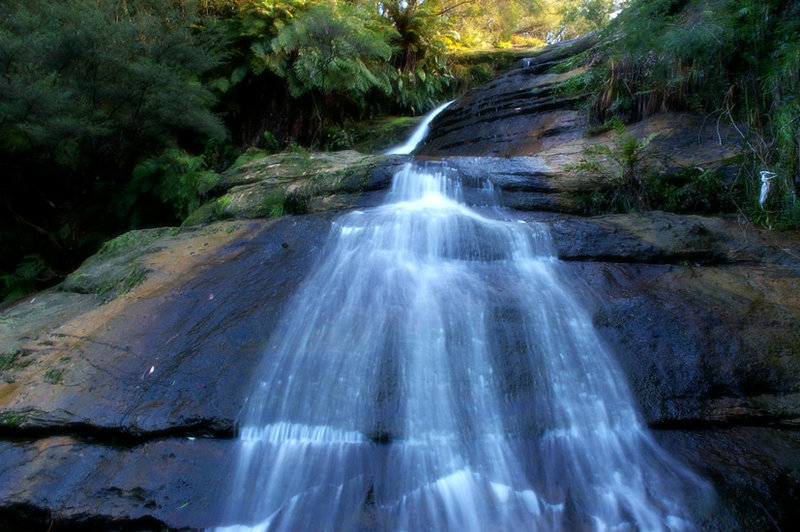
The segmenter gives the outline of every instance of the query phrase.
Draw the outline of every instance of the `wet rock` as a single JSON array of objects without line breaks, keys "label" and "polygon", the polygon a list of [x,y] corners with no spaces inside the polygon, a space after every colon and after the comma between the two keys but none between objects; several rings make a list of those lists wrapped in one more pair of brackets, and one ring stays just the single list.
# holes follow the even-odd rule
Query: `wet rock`
[{"label": "wet rock", "polygon": [[[586,160],[586,150],[603,144],[614,150],[618,134],[615,130],[591,131],[580,106],[587,103],[587,95],[580,92],[586,67],[579,67],[563,73],[563,59],[592,48],[597,42],[596,36],[589,36],[553,48],[542,54],[520,62],[512,69],[488,83],[469,92],[450,105],[432,121],[430,134],[414,153],[418,156],[444,158],[463,168],[469,175],[471,163],[459,163],[458,158],[475,158],[475,164],[484,164],[484,173],[504,189],[503,204],[521,210],[579,213],[577,195],[603,189],[605,177],[576,171],[576,165]],[[640,140],[655,135],[640,163],[656,173],[668,174],[688,168],[715,169],[721,173],[736,174],[735,157],[740,153],[743,142],[735,127],[710,121],[706,117],[689,113],[664,112],[626,126],[625,133]],[[516,167],[509,179],[508,167]]]},{"label": "wet rock", "polygon": [[648,423],[657,426],[689,428],[723,424],[755,424],[794,427],[800,419],[800,359],[797,354],[800,343],[800,270],[777,265],[730,265],[713,267],[610,263],[568,263],[563,266],[594,310],[594,324],[617,354]]},{"label": "wet rock", "polygon": [[438,155],[507,156],[532,154],[531,144],[540,147],[555,145],[580,136],[585,123],[575,108],[582,96],[568,94],[558,89],[562,83],[582,73],[581,69],[566,73],[548,73],[552,66],[573,54],[578,54],[597,43],[597,35],[591,35],[550,49],[534,57],[518,62],[515,67],[488,83],[467,93],[450,106],[431,123],[429,136],[414,153],[421,155]]},{"label": "wet rock", "polygon": [[[94,294],[52,290],[4,310],[0,316],[0,344],[5,355],[0,374],[0,528],[48,528],[52,522],[62,529],[154,530],[207,527],[218,523],[218,482],[229,465],[235,423],[265,344],[285,302],[313,263],[331,224],[325,215],[250,222],[224,222],[177,234],[167,233],[124,255],[150,269],[146,279],[111,301]],[[83,286],[96,287],[95,275],[104,278],[103,261],[89,261],[83,272]],[[108,268],[118,269],[113,258]]]},{"label": "wet rock", "polygon": [[701,475],[713,482],[722,501],[733,511],[735,519],[743,530],[792,530],[800,518],[800,507],[796,504],[800,490],[800,433],[794,430],[744,426],[710,430],[702,429],[692,431],[656,430],[654,434],[661,445],[677,458],[681,459]]},{"label": "wet rock", "polygon": [[100,446],[62,435],[28,442],[0,442],[0,461],[3,465],[0,477],[0,526],[5,530],[55,529],[152,530],[199,528],[220,524],[219,493],[226,487],[218,483],[220,464],[226,464],[235,444],[234,440],[180,439],[167,439],[149,442],[132,448]]},{"label": "wet rock", "polygon": [[[312,152],[284,153],[260,157],[227,171],[209,193],[213,197],[189,216],[183,225],[192,226],[222,219],[244,219],[276,217],[285,214],[303,214],[307,212],[320,212],[375,205],[379,201],[371,197],[373,193],[384,190],[391,185],[391,177],[398,168],[408,160],[405,156],[366,155],[353,151],[329,152]],[[292,201],[297,202],[297,198],[302,198],[302,206],[292,208]]]},{"label": "wet rock", "polygon": [[156,228],[130,231],[106,243],[100,251],[85,261],[79,269],[69,275],[60,286],[63,291],[85,294],[95,294],[107,297],[114,297],[119,292],[129,290],[146,278],[148,270],[141,260],[144,256],[169,247],[180,240],[193,237],[190,232],[183,232],[177,228]]},{"label": "wet rock", "polygon": [[[23,530],[48,527],[141,530],[200,528],[219,524],[219,481],[236,444],[231,437],[262,350],[290,296],[316,260],[330,227],[332,211],[377,204],[390,184],[392,173],[408,159],[344,154],[294,154],[260,158],[229,172],[212,193],[217,196],[186,221],[192,228],[147,230],[117,240],[82,266],[61,287],[0,308],[0,527]],[[757,232],[734,219],[653,213],[585,218],[561,214],[573,211],[570,194],[588,190],[593,183],[567,170],[579,160],[586,144],[612,141],[612,133],[586,137],[584,120],[557,86],[581,73],[551,74],[548,70],[570,53],[592,45],[591,39],[553,48],[465,97],[433,123],[433,136],[421,150],[432,165],[444,162],[467,183],[467,201],[481,204],[483,182],[492,182],[511,215],[523,221],[543,221],[551,227],[562,274],[582,296],[604,341],[613,347],[648,424],[655,428],[664,446],[714,483],[744,529],[790,528],[797,518],[798,469],[797,430],[800,416],[800,256],[797,235]],[[729,158],[736,139],[691,115],[656,115],[627,129],[639,137],[657,131],[658,161],[662,168],[717,165]],[[533,420],[540,405],[519,405],[515,391],[533,385],[543,376],[511,370],[500,378],[516,416]],[[293,192],[307,199],[309,215],[259,221],[277,192],[282,197]],[[510,353],[525,324],[507,307],[492,310]],[[400,436],[394,427],[376,423],[369,437],[383,445]],[[388,419],[395,407],[389,393],[382,405]],[[222,216],[234,221],[208,223]]]},{"label": "wet rock", "polygon": [[[590,217],[562,216],[548,219],[557,253],[560,259],[569,261],[586,260],[613,262],[665,263],[674,264],[721,264],[765,262],[790,265],[797,264],[798,258],[794,251],[796,244],[792,236],[758,230],[741,224],[737,217],[710,217],[691,215],[679,215],[656,211],[634,214],[619,214]],[[519,212],[519,218],[537,220],[539,215],[528,216]]]},{"label": "wet rock", "polygon": [[1,322],[13,321],[16,326],[4,329],[3,351],[17,350],[26,354],[24,362],[3,368],[0,389],[0,427],[29,431],[110,429],[131,437],[179,430],[186,433],[231,434],[254,365],[277,317],[277,312],[312,263],[330,225],[327,218],[310,216],[301,218],[287,217],[275,222],[221,223],[176,239],[168,237],[137,258],[152,271],[145,282],[105,304],[97,296],[63,294],[53,291],[37,296],[39,303],[51,306],[51,316],[58,317],[47,326],[38,319],[28,322],[23,318],[30,313],[26,302],[6,311]]}]

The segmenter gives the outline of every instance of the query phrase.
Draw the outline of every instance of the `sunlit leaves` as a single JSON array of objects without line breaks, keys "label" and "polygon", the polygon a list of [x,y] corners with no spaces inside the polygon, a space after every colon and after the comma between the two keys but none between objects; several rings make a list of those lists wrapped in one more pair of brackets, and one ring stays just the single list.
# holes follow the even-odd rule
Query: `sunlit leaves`
[{"label": "sunlit leaves", "polygon": [[393,35],[387,28],[378,26],[365,12],[345,5],[336,6],[321,3],[312,7],[294,19],[279,32],[272,44],[272,52],[282,60],[273,69],[287,79],[292,94],[296,96],[315,90],[327,95],[336,93],[343,97],[363,95],[373,88],[387,93],[391,90],[387,65],[393,51],[389,41]]}]

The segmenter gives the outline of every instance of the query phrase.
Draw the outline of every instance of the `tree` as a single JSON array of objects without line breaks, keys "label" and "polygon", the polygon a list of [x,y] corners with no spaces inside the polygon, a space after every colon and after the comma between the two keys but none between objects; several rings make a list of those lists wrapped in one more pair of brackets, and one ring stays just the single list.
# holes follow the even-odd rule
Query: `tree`
[{"label": "tree", "polygon": [[391,80],[393,73],[388,64],[393,52],[390,41],[394,35],[392,31],[364,10],[344,3],[328,2],[316,2],[285,25],[272,41],[271,48],[273,56],[269,64],[271,69],[287,81],[291,95],[297,98],[305,94],[311,94],[315,114],[319,120],[318,138],[324,132],[326,117],[348,104],[357,108],[365,106],[365,97],[371,90],[389,94],[392,89]]},{"label": "tree", "polygon": [[569,39],[600,29],[606,26],[611,19],[611,15],[620,9],[624,3],[622,0],[562,0],[558,9],[561,16],[559,38]]},{"label": "tree", "polygon": [[346,4],[326,3],[319,2],[295,18],[279,31],[272,43],[272,50],[277,59],[271,65],[275,71],[286,78],[294,96],[299,96],[307,92],[317,91],[328,97],[335,95],[342,98],[362,96],[372,89],[390,92],[389,73],[384,66],[392,56],[390,41],[395,34],[380,25],[364,11]]},{"label": "tree", "polygon": [[[114,199],[132,193],[147,197],[151,190],[130,191],[129,186],[133,168],[144,158],[155,156],[169,148],[196,147],[194,137],[223,138],[226,130],[211,110],[215,97],[202,83],[204,74],[217,64],[217,52],[193,30],[194,8],[166,0],[75,0],[71,2],[10,0],[0,4],[0,175],[0,240],[4,243],[0,270],[11,272],[22,257],[37,253],[56,270],[67,269],[110,232],[129,228],[132,212],[113,208],[136,203]],[[143,224],[173,220],[170,207],[163,212],[156,210],[140,218]]]}]

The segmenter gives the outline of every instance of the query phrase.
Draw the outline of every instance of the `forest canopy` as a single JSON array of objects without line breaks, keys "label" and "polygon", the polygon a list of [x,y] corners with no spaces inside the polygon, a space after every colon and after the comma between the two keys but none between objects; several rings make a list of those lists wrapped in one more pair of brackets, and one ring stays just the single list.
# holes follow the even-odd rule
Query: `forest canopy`
[{"label": "forest canopy", "polygon": [[[601,122],[615,118],[627,123],[662,109],[687,108],[747,123],[752,160],[787,175],[797,175],[799,8],[794,1],[590,0],[71,0],[4,0],[0,10],[0,298],[11,298],[58,281],[108,238],[128,229],[180,223],[201,201],[218,176],[246,148],[272,150],[296,144],[326,149],[349,147],[352,123],[385,115],[419,115],[475,83],[488,80],[496,71],[483,65],[459,64],[460,51],[541,46],[601,29],[605,45],[586,59],[585,93],[593,94],[592,119]],[[783,191],[795,190],[785,181]]]},{"label": "forest canopy", "polygon": [[322,144],[341,136],[345,121],[389,113],[420,114],[453,93],[454,83],[446,52],[452,48],[510,46],[512,41],[529,45],[566,38],[602,23],[578,14],[577,6],[598,1],[510,0],[82,0],[6,0],[0,4],[0,182],[0,297],[11,297],[58,280],[110,236],[132,228],[181,223],[238,150],[251,145]]}]

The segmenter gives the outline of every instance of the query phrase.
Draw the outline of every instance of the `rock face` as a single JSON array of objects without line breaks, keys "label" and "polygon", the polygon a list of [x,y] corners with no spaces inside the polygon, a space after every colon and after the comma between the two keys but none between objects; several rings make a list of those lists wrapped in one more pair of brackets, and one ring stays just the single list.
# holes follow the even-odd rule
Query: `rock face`
[{"label": "rock face", "polygon": [[415,152],[420,155],[460,155],[477,156],[484,155],[505,156],[526,155],[579,138],[583,132],[584,120],[576,107],[581,99],[580,93],[566,93],[559,90],[564,82],[583,72],[582,70],[550,74],[551,69],[567,58],[582,53],[596,44],[596,37],[590,35],[579,40],[551,47],[536,57],[522,60],[512,69],[487,84],[469,92],[452,104],[431,123],[429,136]]},{"label": "rock face", "polygon": [[[234,424],[263,344],[284,301],[307,271],[324,238],[330,220],[324,217],[309,216],[278,221],[224,222],[159,238],[146,247],[131,245],[141,253],[138,261],[150,272],[143,282],[106,303],[100,295],[64,291],[74,285],[70,283],[7,308],[2,316],[3,355],[0,421],[2,461],[0,523],[44,526],[52,521],[71,526],[97,525],[101,528],[148,529],[202,527],[215,523],[218,481],[231,453]],[[95,279],[107,273],[88,263]]]},{"label": "rock face", "polygon": [[[382,197],[394,171],[408,159],[344,154],[294,154],[257,159],[227,175],[210,202],[193,215],[186,227],[140,231],[115,239],[59,287],[0,308],[0,528],[12,530],[85,529],[132,530],[195,529],[219,525],[220,503],[226,495],[223,479],[235,446],[235,426],[263,348],[288,298],[313,265],[338,210],[374,206]],[[541,55],[459,101],[439,120],[419,159],[446,166],[468,185],[490,179],[514,218],[549,224],[564,279],[582,295],[603,338],[617,354],[646,420],[664,447],[716,485],[723,506],[745,530],[789,529],[797,522],[800,473],[800,235],[759,231],[731,217],[682,216],[661,212],[584,218],[571,213],[570,193],[590,186],[563,168],[577,160],[586,142],[606,142],[609,137],[586,137],[579,113],[550,89],[566,77],[546,71],[573,50],[566,45]],[[654,117],[629,129],[643,135],[658,130],[663,166],[722,165],[736,145],[720,143],[716,132],[692,129],[701,123],[696,117],[671,114]],[[300,189],[310,214],[265,219],[265,200]],[[703,528],[721,529],[720,523],[703,523]]]}]

